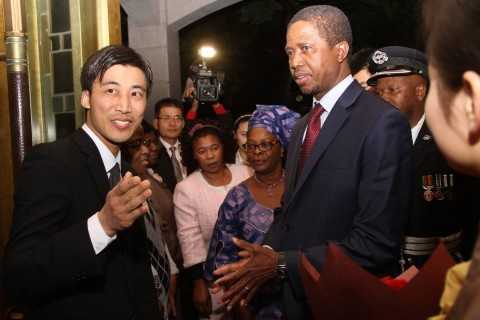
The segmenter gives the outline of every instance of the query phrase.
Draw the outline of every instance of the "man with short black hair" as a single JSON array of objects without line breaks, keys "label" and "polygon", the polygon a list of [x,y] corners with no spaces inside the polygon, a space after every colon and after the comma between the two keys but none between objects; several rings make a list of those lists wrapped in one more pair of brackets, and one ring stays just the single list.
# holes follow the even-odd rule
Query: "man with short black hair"
[{"label": "man with short black hair", "polygon": [[280,283],[284,319],[311,319],[312,315],[308,307],[300,275],[299,263],[300,253],[305,254],[315,267],[321,271],[325,261],[328,243],[334,243],[363,268],[376,275],[393,273],[396,269],[406,215],[410,202],[411,168],[411,141],[408,124],[400,112],[363,88],[352,78],[347,59],[353,43],[349,20],[339,8],[326,5],[319,5],[304,8],[295,15],[288,24],[285,49],[292,77],[303,93],[313,95],[314,104],[311,111],[296,123],[288,148],[285,172],[285,191],[282,205],[266,237],[264,247],[235,239],[242,252],[240,261],[216,269],[217,284],[226,286],[224,297],[230,308],[243,299],[249,301],[263,284],[273,288],[275,283]]},{"label": "man with short black hair", "polygon": [[35,146],[26,158],[17,182],[12,229],[5,257],[6,285],[15,303],[27,307],[26,319],[165,319],[169,271],[160,232],[146,235],[145,228],[153,212],[146,202],[151,194],[150,183],[130,173],[120,151],[120,145],[128,140],[142,121],[152,81],[151,69],[141,56],[132,49],[121,46],[108,46],[94,53],[83,66],[81,77],[82,88],[81,105],[87,110],[85,124],[69,137],[55,142]]},{"label": "man with short black hair", "polygon": [[349,57],[349,63],[352,75],[359,83],[362,87],[369,91],[370,87],[367,83],[367,81],[371,75],[369,68],[369,59],[371,55],[375,50],[371,48],[363,48],[359,50],[354,54]]},{"label": "man with short black hair", "polygon": [[155,118],[153,124],[158,132],[160,143],[159,157],[156,165],[154,169],[162,178],[172,193],[176,184],[186,177],[186,169],[182,162],[182,154],[180,137],[185,126],[182,103],[178,100],[173,98],[168,97],[160,100],[155,104]]}]

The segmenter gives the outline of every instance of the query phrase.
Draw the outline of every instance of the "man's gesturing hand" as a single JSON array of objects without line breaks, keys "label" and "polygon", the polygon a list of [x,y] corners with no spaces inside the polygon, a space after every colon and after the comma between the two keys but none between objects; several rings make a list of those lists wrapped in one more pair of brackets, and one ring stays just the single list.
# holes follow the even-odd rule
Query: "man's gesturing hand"
[{"label": "man's gesturing hand", "polygon": [[227,305],[227,310],[231,310],[236,304],[242,301],[242,305],[248,304],[260,287],[266,282],[276,277],[276,267],[278,260],[278,253],[273,250],[254,244],[249,243],[245,241],[233,238],[234,243],[241,249],[239,256],[243,258],[237,262],[225,265],[214,271],[214,275],[221,276],[214,284],[227,288],[222,298],[223,302]]},{"label": "man's gesturing hand", "polygon": [[118,184],[107,194],[105,203],[98,215],[99,220],[106,234],[111,237],[120,231],[130,227],[138,217],[142,215],[148,211],[148,207],[145,200],[151,195],[150,183],[147,179],[142,181],[140,177],[134,176],[128,171]]}]

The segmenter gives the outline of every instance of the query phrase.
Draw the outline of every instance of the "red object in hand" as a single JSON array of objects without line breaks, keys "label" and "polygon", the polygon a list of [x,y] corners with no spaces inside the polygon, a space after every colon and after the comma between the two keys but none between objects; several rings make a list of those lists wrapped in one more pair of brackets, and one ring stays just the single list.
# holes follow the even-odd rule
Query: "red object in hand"
[{"label": "red object in hand", "polygon": [[223,104],[217,102],[213,104],[213,109],[216,115],[222,115],[226,113],[226,110],[224,106],[223,105]]},{"label": "red object in hand", "polygon": [[403,279],[395,279],[390,276],[387,276],[382,278],[381,277],[380,281],[389,287],[396,290],[402,289],[407,283],[407,281]]},{"label": "red object in hand", "polygon": [[186,120],[191,121],[195,120],[197,116],[197,112],[191,110],[187,112],[186,116]]}]

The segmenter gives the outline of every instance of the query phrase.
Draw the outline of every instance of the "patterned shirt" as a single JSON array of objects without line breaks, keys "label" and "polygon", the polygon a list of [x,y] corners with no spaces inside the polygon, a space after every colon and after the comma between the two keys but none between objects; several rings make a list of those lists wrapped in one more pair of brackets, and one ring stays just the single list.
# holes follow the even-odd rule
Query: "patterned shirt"
[{"label": "patterned shirt", "polygon": [[[238,249],[232,240],[232,237],[236,237],[252,243],[261,244],[274,219],[273,209],[264,206],[256,202],[245,183],[245,181],[231,189],[220,208],[217,221],[210,241],[207,259],[204,266],[204,275],[206,279],[210,281],[214,279],[213,272],[214,270],[225,264],[234,262],[238,260]],[[254,310],[256,314],[256,319],[281,319],[280,307],[277,299],[256,296],[253,302]]]}]

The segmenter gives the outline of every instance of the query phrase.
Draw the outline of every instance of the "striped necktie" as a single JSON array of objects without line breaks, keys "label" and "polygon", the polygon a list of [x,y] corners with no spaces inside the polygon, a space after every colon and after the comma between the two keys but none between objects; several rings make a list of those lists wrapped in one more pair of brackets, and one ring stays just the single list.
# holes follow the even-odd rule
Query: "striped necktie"
[{"label": "striped necktie", "polygon": [[176,148],[175,146],[171,146],[170,148],[171,154],[171,158],[172,164],[174,171],[174,173],[177,183],[183,180],[183,177],[180,164],[176,156]]},{"label": "striped necktie", "polygon": [[154,286],[156,290],[158,302],[161,314],[165,316],[167,313],[168,292],[170,276],[170,267],[168,258],[166,252],[165,243],[163,239],[158,220],[156,216],[156,212],[150,199],[148,199],[147,202],[149,210],[145,215],[146,238],[148,251],[154,282]]}]

